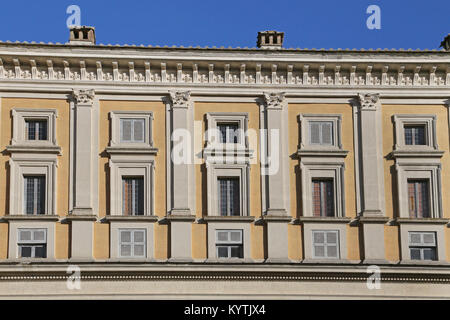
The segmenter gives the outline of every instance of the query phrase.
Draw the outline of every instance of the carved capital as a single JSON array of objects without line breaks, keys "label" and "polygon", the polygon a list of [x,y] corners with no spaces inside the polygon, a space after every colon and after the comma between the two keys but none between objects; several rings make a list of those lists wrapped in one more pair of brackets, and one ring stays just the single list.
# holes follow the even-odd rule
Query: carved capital
[{"label": "carved capital", "polygon": [[367,93],[363,94],[358,94],[358,98],[360,103],[360,108],[364,110],[376,110],[379,104],[380,94],[378,93]]},{"label": "carved capital", "polygon": [[189,91],[169,91],[170,99],[172,103],[172,108],[187,108],[190,106],[191,102],[191,92]]},{"label": "carved capital", "polygon": [[86,105],[92,105],[95,95],[95,90],[93,89],[84,89],[80,90],[74,90],[73,93],[73,97],[77,104]]},{"label": "carved capital", "polygon": [[266,109],[282,109],[286,102],[285,98],[285,94],[286,93],[283,92],[279,93],[264,93],[264,100],[266,105]]}]

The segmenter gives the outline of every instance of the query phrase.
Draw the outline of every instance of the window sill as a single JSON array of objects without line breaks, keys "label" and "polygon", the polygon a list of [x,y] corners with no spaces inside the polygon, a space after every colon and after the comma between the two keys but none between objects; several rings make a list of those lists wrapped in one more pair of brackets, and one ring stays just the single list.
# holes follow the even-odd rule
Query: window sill
[{"label": "window sill", "polygon": [[416,265],[425,266],[449,266],[450,264],[449,262],[441,260],[403,260],[398,263],[401,265],[405,265],[418,266]]},{"label": "window sill", "polygon": [[396,158],[440,158],[444,155],[444,151],[436,150],[430,147],[426,147],[410,148],[402,148],[391,152],[390,156],[395,159]]},{"label": "window sill", "polygon": [[309,148],[302,149],[298,149],[297,151],[297,155],[298,157],[311,156],[319,156],[338,157],[346,157],[349,151],[340,149],[336,147],[322,148],[313,148],[309,147]]},{"label": "window sill", "polygon": [[329,258],[317,259],[311,258],[307,258],[302,261],[303,264],[356,264],[360,263],[360,260],[351,260],[345,259]]},{"label": "window sill", "polygon": [[11,153],[15,152],[17,153],[21,152],[22,153],[41,153],[55,154],[60,155],[61,153],[61,147],[54,145],[50,143],[28,143],[26,144],[20,144],[10,145],[6,147],[6,150]]},{"label": "window sill", "polygon": [[308,222],[315,223],[348,223],[352,220],[351,219],[350,217],[300,217],[296,219],[291,223],[293,224],[310,223]]},{"label": "window sill", "polygon": [[7,215],[0,218],[6,221],[53,221],[57,221],[59,220],[59,216],[55,215]]},{"label": "window sill", "polygon": [[93,215],[69,215],[63,218],[65,219],[63,220],[68,221],[97,221],[97,216]]},{"label": "window sill", "polygon": [[106,148],[106,152],[110,154],[143,154],[156,155],[158,151],[158,148],[155,148],[149,145],[137,145],[123,144],[125,145],[121,145],[111,146]]},{"label": "window sill", "polygon": [[154,222],[158,221],[158,217],[156,216],[150,215],[144,216],[146,215],[138,216],[116,216],[108,215],[103,218],[102,221],[107,222]]},{"label": "window sill", "polygon": [[239,145],[228,144],[230,145],[226,145],[216,146],[218,145],[210,146],[206,147],[203,151],[204,157],[224,156],[235,157],[240,157],[253,158],[254,154],[254,150],[251,150]]},{"label": "window sill", "polygon": [[419,224],[445,224],[449,223],[449,220],[448,219],[436,218],[397,218],[395,221],[400,224],[404,223]]},{"label": "window sill", "polygon": [[203,217],[203,220],[207,222],[251,222],[255,221],[256,218],[253,216],[207,216]]}]

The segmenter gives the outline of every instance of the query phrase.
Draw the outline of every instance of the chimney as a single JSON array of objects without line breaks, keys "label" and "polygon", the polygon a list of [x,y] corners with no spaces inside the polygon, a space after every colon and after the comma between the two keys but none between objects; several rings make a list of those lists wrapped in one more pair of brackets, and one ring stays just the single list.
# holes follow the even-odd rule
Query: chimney
[{"label": "chimney", "polygon": [[90,26],[74,26],[70,28],[70,33],[69,44],[74,45],[94,45],[96,44],[95,33],[95,28]]},{"label": "chimney", "polygon": [[441,43],[440,47],[444,48],[446,51],[450,51],[450,34],[448,34]]},{"label": "chimney", "polygon": [[260,31],[262,32],[258,32],[257,43],[257,47],[263,49],[281,49],[283,45],[284,36],[284,32],[272,31]]}]

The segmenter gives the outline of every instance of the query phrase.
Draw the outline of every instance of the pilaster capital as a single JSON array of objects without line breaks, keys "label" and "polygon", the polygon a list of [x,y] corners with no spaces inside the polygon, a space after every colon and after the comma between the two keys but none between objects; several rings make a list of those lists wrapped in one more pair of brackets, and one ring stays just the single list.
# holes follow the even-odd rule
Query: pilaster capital
[{"label": "pilaster capital", "polygon": [[188,108],[191,104],[191,92],[189,91],[169,91],[169,97],[172,104],[172,108]]},{"label": "pilaster capital", "polygon": [[95,90],[93,89],[81,89],[79,90],[73,90],[73,91],[72,95],[78,106],[79,105],[93,105],[94,97],[95,99]]},{"label": "pilaster capital", "polygon": [[264,95],[264,100],[266,107],[266,109],[274,109],[279,110],[283,109],[283,107],[287,105],[287,102],[285,98],[285,93],[283,92],[273,92],[269,93],[265,92]]},{"label": "pilaster capital", "polygon": [[358,95],[358,99],[360,104],[360,108],[363,110],[371,110],[376,111],[380,104],[380,94],[378,93],[359,93]]}]

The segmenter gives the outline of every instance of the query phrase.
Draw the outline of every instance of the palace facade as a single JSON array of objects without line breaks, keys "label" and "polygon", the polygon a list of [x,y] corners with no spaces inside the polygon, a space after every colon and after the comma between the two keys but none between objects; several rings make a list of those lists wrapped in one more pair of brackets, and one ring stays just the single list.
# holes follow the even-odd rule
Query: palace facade
[{"label": "palace facade", "polygon": [[283,49],[283,33],[272,31],[258,33],[257,48],[209,48],[163,47],[96,44],[94,27],[71,28],[68,44],[0,42],[0,298],[193,298],[197,299],[338,298],[450,298],[450,36],[443,41],[443,50],[347,50]]}]

